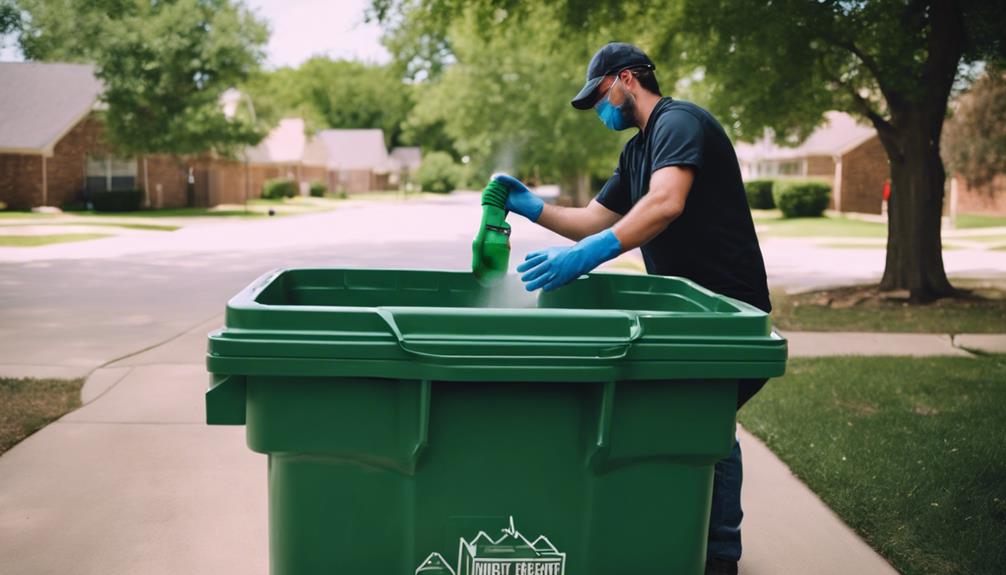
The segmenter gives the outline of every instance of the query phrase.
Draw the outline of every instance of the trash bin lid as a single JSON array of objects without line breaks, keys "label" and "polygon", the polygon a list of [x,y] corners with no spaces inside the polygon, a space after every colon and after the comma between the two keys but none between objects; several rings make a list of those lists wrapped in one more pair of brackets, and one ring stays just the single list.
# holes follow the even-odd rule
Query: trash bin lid
[{"label": "trash bin lid", "polygon": [[776,377],[784,372],[787,350],[786,341],[771,329],[769,315],[757,308],[710,291],[684,278],[606,273],[589,274],[554,292],[528,294],[516,276],[509,276],[503,284],[490,288],[479,286],[469,272],[374,269],[284,269],[265,274],[227,302],[226,326],[209,334],[207,367],[214,375],[311,376],[345,376],[470,381],[602,381],[648,379],[723,379]]}]

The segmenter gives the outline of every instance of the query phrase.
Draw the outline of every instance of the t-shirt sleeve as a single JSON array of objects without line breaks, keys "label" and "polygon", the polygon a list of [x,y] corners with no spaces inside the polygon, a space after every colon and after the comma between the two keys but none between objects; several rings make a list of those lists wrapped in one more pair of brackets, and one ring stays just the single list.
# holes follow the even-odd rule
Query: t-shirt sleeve
[{"label": "t-shirt sleeve", "polygon": [[621,173],[621,161],[620,161],[613,174],[604,185],[595,198],[601,205],[610,210],[619,214],[624,215],[628,212],[631,207],[631,200],[629,190],[628,181],[623,179]]},{"label": "t-shirt sleeve", "polygon": [[651,172],[668,166],[683,165],[691,166],[700,170],[702,166],[703,158],[704,130],[700,121],[695,115],[683,110],[670,110],[657,118],[652,141],[651,156]]}]

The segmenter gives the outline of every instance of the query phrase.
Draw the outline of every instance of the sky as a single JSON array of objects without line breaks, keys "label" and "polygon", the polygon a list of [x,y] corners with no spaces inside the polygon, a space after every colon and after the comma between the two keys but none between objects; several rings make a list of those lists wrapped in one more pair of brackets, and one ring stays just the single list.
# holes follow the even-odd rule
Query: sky
[{"label": "sky", "polygon": [[364,23],[364,11],[369,4],[369,0],[247,0],[247,4],[262,18],[269,22],[271,34],[267,50],[267,64],[271,67],[296,66],[313,55],[319,54],[338,59],[353,59],[376,63],[387,63],[391,57],[379,42],[380,30],[376,23]]},{"label": "sky", "polygon": [[[267,67],[297,66],[313,55],[325,55],[338,59],[352,59],[375,63],[386,63],[391,58],[379,41],[380,29],[376,24],[364,22],[364,12],[370,0],[246,0],[246,4],[261,18],[268,22],[271,32],[267,50]],[[0,47],[0,61],[23,60],[19,51],[8,41],[6,46]]]}]

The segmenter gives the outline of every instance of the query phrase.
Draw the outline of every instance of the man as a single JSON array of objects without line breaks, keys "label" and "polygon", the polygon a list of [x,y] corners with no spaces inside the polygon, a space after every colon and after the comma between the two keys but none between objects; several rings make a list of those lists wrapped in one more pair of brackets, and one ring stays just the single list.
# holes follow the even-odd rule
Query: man
[{"label": "man", "polygon": [[[570,103],[580,111],[593,108],[608,129],[638,128],[639,132],[625,145],[614,173],[589,205],[580,209],[547,205],[512,176],[493,176],[509,188],[506,208],[576,242],[572,245],[530,253],[518,268],[527,289],[555,290],[625,251],[641,247],[648,273],[686,277],[718,293],[742,300],[767,312],[771,311],[764,266],[733,146],[717,120],[707,111],[691,103],[662,97],[651,60],[637,47],[622,43],[610,43],[601,48],[588,64],[586,84]],[[737,442],[730,456],[716,464],[713,490],[706,574],[735,574],[741,553],[740,533],[742,465]],[[739,385],[738,409],[764,385],[765,380],[746,380]]]}]

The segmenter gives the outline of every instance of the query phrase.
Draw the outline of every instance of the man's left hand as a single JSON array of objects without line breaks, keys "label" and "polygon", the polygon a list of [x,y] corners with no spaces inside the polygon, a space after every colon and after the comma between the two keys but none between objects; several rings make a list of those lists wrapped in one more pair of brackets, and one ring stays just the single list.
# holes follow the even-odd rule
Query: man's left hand
[{"label": "man's left hand", "polygon": [[528,292],[541,288],[545,291],[551,291],[567,284],[581,275],[590,271],[602,263],[613,258],[622,252],[620,242],[611,229],[606,230],[588,237],[570,247],[559,247],[533,252],[527,255],[524,262],[517,267],[518,272],[525,273],[521,277]]}]

